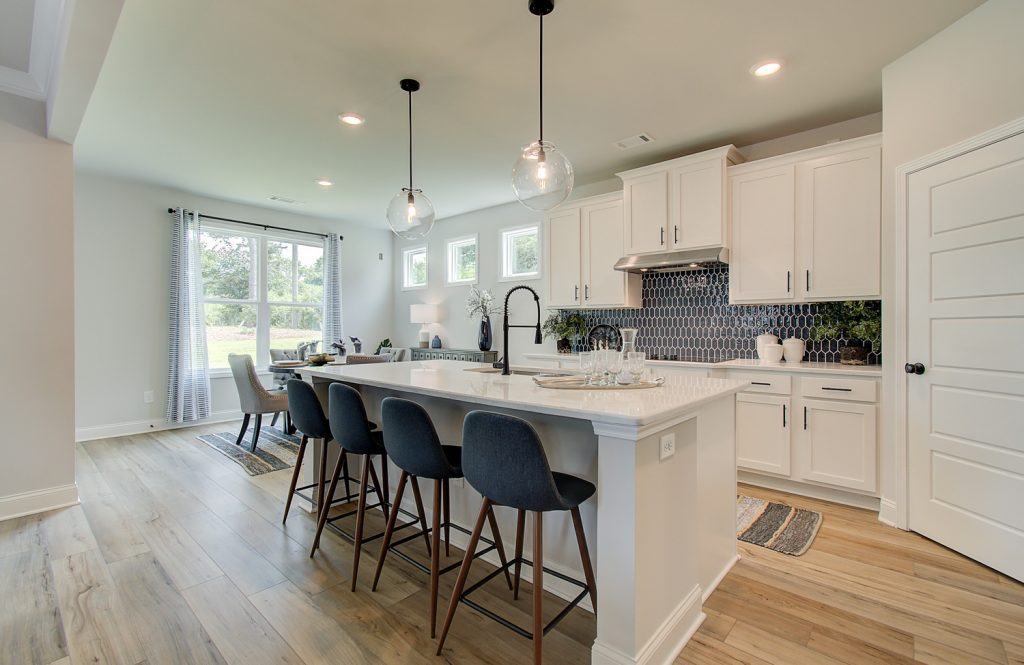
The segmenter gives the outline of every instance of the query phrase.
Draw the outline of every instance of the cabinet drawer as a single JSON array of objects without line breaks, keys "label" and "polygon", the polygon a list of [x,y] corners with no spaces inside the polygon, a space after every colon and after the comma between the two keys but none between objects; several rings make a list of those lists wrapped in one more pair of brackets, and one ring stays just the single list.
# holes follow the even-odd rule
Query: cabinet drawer
[{"label": "cabinet drawer", "polygon": [[872,380],[823,377],[805,377],[800,379],[801,395],[806,397],[867,402],[877,402],[877,382]]},{"label": "cabinet drawer", "polygon": [[728,371],[728,378],[749,381],[751,384],[744,392],[756,393],[754,392],[787,395],[791,395],[791,377],[787,375],[773,374],[766,372],[738,372]]}]

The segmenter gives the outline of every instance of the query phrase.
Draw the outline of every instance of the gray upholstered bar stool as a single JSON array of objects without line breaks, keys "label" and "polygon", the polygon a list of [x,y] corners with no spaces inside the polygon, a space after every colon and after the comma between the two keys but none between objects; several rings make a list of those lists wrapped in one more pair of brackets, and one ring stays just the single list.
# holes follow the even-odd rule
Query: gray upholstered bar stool
[{"label": "gray upholstered bar stool", "polygon": [[[596,613],[596,586],[578,507],[597,491],[592,483],[574,476],[551,471],[538,434],[528,421],[506,415],[475,410],[466,416],[464,424],[462,460],[465,478],[484,498],[453,592],[437,650],[440,655],[458,604],[462,602],[532,641],[534,646],[534,664],[542,663],[542,638],[589,593]],[[515,558],[464,591],[466,581],[485,520],[495,504],[518,509]],[[509,566],[514,564],[514,595],[517,599],[522,563],[533,568],[533,631],[527,631],[471,600],[468,596]],[[586,580],[585,584],[543,566],[543,513],[568,510],[571,514]],[[581,593],[545,626],[542,615],[543,577],[547,573],[583,588]],[[525,515],[528,510],[534,514],[533,562],[522,558]]]},{"label": "gray upholstered bar stool", "polygon": [[[343,452],[360,456],[362,464],[357,510],[330,517],[328,508],[321,511],[314,541],[309,556],[313,557],[318,547],[323,530],[328,523],[356,514],[356,532],[351,535],[337,529],[340,534],[353,542],[354,548],[351,590],[355,592],[362,545],[383,536],[383,531],[371,537],[363,537],[365,514],[368,509],[380,507],[387,521],[389,517],[387,456],[383,443],[383,432],[373,430],[372,423],[368,420],[361,396],[353,387],[340,383],[332,383],[329,388],[329,424],[335,440],[340,444]],[[344,454],[340,454],[327,496],[327,507],[332,503],[343,464]],[[373,483],[372,488],[378,499],[378,503],[370,506],[365,505],[371,478]],[[372,460],[376,455],[382,458],[382,484],[378,479]]]},{"label": "gray upholstered bar stool", "polygon": [[[468,535],[472,533],[450,522],[449,480],[464,477],[461,468],[461,447],[452,445],[442,445],[430,417],[422,406],[409,400],[393,397],[383,399],[381,410],[384,429],[384,444],[390,459],[402,470],[397,488],[391,515],[388,521],[372,587],[375,592],[388,551],[422,535],[425,540],[431,534],[427,547],[431,560],[429,568],[395,548],[396,555],[430,576],[430,616],[431,638],[435,637],[439,576],[460,567],[458,562],[440,569],[441,533],[444,529],[445,555],[449,553],[449,529],[454,528]],[[411,483],[421,522],[421,531],[392,542],[392,538],[406,484]],[[503,565],[507,561],[494,513],[491,509],[487,514],[494,542],[483,539],[489,546],[476,553],[477,557],[496,549]],[[428,530],[423,517],[423,508],[418,482],[420,478],[434,481],[431,526]],[[505,575],[510,591],[513,584],[505,565]],[[399,528],[414,524],[410,521]]]}]

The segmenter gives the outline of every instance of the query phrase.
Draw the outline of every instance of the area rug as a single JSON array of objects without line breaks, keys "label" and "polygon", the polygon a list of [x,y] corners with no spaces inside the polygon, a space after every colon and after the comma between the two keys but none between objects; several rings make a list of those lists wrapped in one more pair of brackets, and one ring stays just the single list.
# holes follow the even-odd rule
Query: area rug
[{"label": "area rug", "polygon": [[742,495],[737,495],[737,538],[741,541],[764,547],[785,554],[798,556],[806,552],[817,534],[822,521],[821,513]]},{"label": "area rug", "polygon": [[263,426],[261,430],[256,450],[251,453],[251,429],[247,431],[241,445],[234,444],[238,435],[237,431],[203,435],[196,437],[240,466],[252,477],[294,466],[296,459],[300,441],[298,437],[287,434],[279,428]]}]

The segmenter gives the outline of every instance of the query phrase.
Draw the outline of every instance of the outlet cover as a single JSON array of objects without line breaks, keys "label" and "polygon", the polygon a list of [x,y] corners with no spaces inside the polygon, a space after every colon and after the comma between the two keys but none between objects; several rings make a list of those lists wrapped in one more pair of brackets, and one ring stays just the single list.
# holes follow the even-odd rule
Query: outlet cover
[{"label": "outlet cover", "polygon": [[143,392],[143,399],[144,403],[152,403],[154,400],[154,393],[151,389]]},{"label": "outlet cover", "polygon": [[673,456],[675,452],[675,433],[671,433],[662,436],[660,439],[660,448],[659,459],[662,461]]}]

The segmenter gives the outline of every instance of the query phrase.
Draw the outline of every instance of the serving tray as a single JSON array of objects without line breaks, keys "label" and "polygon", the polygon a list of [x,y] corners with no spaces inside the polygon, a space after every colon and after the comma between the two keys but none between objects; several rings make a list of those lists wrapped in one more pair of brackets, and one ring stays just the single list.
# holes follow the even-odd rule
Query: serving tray
[{"label": "serving tray", "polygon": [[651,381],[640,382],[629,384],[614,384],[602,386],[586,384],[581,377],[551,377],[535,376],[533,379],[536,385],[543,388],[566,390],[592,390],[596,391],[615,390],[630,390],[656,388],[664,384],[664,377],[659,377]]}]

